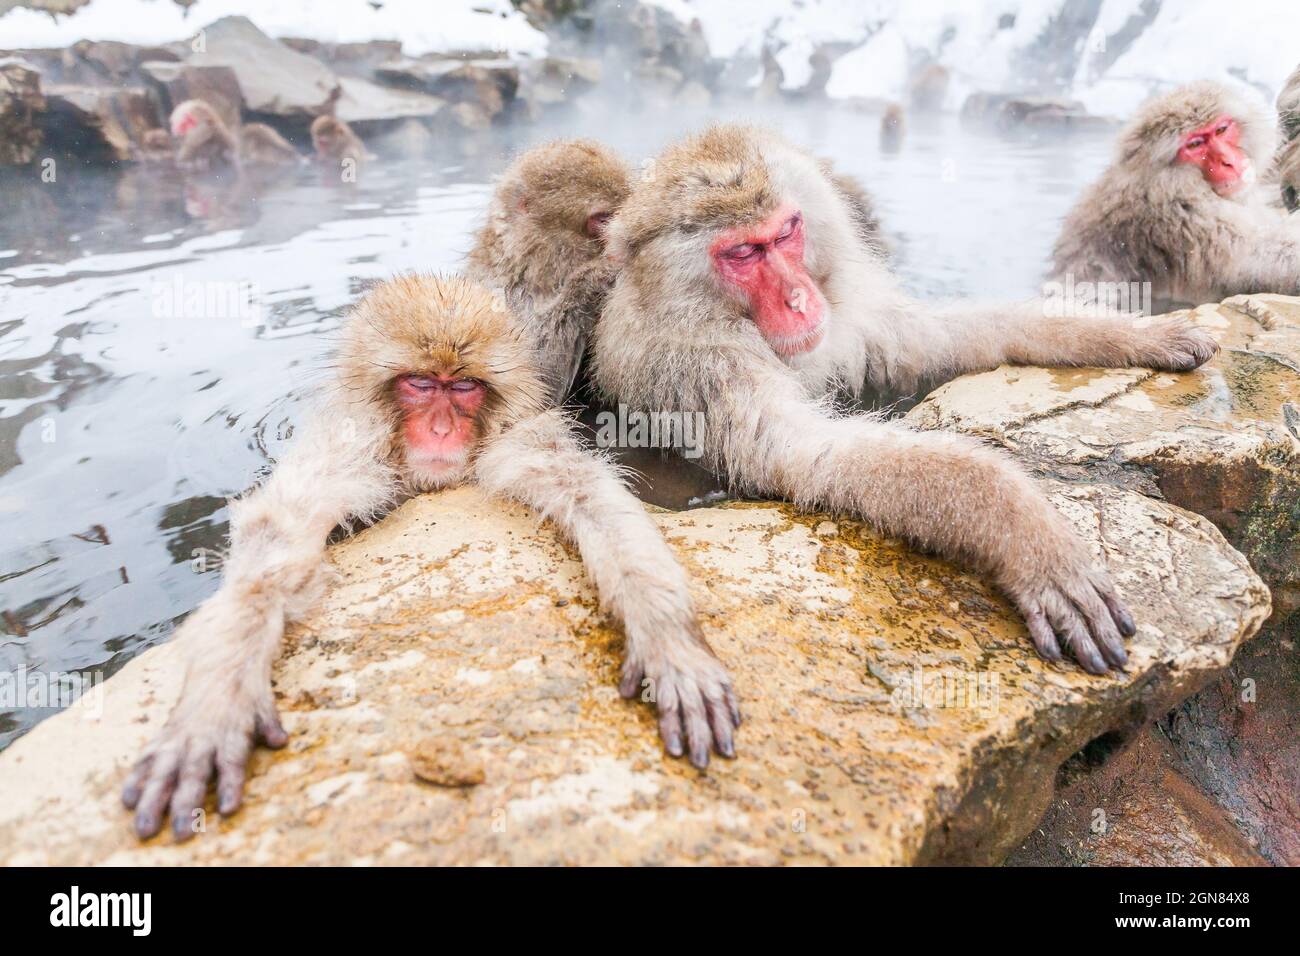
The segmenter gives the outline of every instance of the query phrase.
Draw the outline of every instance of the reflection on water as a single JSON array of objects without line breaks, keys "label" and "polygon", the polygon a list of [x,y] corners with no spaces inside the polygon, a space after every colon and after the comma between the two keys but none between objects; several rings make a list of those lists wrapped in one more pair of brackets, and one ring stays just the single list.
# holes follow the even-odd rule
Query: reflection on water
[{"label": "reflection on water", "polygon": [[[151,167],[118,171],[61,168],[53,184],[31,171],[3,171],[0,190],[0,672],[111,672],[143,649],[167,638],[173,624],[215,588],[226,523],[224,499],[253,483],[289,437],[302,396],[324,371],[328,334],[365,285],[405,270],[455,270],[467,248],[495,174],[518,144],[502,138],[498,152],[469,161],[376,162],[356,186],[340,186],[305,168],[252,182],[189,177]],[[793,112],[765,118],[869,182],[876,194],[908,287],[923,294],[1022,297],[1035,292],[1060,217],[1079,188],[1105,164],[1106,138],[1009,141],[962,131],[953,119],[914,123],[901,154],[880,156],[874,117]],[[703,119],[674,115],[611,132],[606,117],[553,133],[599,135],[640,158]],[[665,503],[706,497],[717,485],[648,455],[634,463]],[[0,747],[51,711],[0,706]]]}]

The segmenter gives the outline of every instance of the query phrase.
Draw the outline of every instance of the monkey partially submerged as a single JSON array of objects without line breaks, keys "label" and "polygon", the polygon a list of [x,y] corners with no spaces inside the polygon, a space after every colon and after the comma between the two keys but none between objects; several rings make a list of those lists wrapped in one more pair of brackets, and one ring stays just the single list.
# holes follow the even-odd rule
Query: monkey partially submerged
[{"label": "monkey partially submerged", "polygon": [[1005,362],[1046,365],[1140,366],[1189,371],[1218,350],[1213,338],[1180,318],[1138,323],[1132,317],[1090,318],[1047,315],[1041,303],[1006,306],[924,304],[905,294],[859,229],[851,203],[817,159],[770,132],[723,125],[675,146],[657,159],[654,176],[638,183],[610,226],[610,244],[623,266],[592,337],[593,379],[605,398],[639,409],[700,414],[704,420],[703,457],[740,491],[849,515],[987,573],[1018,608],[1041,655],[1059,661],[1063,641],[1087,670],[1100,674],[1127,661],[1123,642],[1136,628],[1108,575],[1031,479],[1005,457],[972,438],[938,432],[918,432],[865,415],[846,415],[833,401],[856,399],[867,388],[894,396]]},{"label": "monkey partially submerged", "polygon": [[1114,162],[1084,194],[1066,218],[1054,251],[1054,275],[1081,283],[1152,283],[1152,296],[1163,305],[1212,303],[1234,294],[1262,292],[1300,294],[1300,219],[1288,218],[1277,204],[1276,185],[1261,188],[1260,179],[1274,160],[1276,132],[1272,118],[1262,109],[1220,84],[1206,81],[1185,86],[1147,102],[1120,135]]},{"label": "monkey partially submerged", "polygon": [[549,406],[528,335],[490,292],[466,280],[413,276],[385,282],[358,304],[343,329],[338,374],[320,395],[316,411],[263,486],[231,504],[231,547],[221,588],[183,623],[180,635],[189,656],[185,681],[177,707],[124,786],[123,797],[141,838],[157,833],[169,808],[177,838],[189,837],[192,812],[203,805],[209,782],[215,775],[220,813],[233,813],[241,803],[246,762],[255,742],[280,747],[288,740],[276,710],[270,677],[286,623],[304,615],[321,595],[327,579],[326,539],[336,526],[374,519],[410,495],[473,481],[494,495],[519,501],[550,520],[578,549],[604,608],[623,626],[627,646],[619,691],[630,698],[651,680],[664,747],[674,757],[687,753],[696,767],[707,765],[710,749],[734,757],[733,732],[740,719],[729,677],[700,635],[685,574],[642,506],[609,463],[580,446],[568,416]]},{"label": "monkey partially submerged", "polygon": [[589,336],[617,269],[605,255],[606,225],[630,192],[632,175],[623,160],[606,147],[589,139],[548,143],[523,153],[503,174],[491,201],[487,218],[466,261],[467,276],[499,290],[538,341],[541,365],[553,402],[563,401],[576,381]]}]

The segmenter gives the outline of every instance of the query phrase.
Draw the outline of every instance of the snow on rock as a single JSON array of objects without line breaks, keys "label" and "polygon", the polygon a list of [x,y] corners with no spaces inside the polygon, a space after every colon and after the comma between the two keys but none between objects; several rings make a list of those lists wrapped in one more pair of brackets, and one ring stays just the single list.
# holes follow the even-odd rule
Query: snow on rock
[{"label": "snow on rock", "polygon": [[361,42],[379,39],[401,39],[406,54],[466,50],[494,50],[525,56],[545,55],[548,40],[505,0],[385,0],[378,10],[367,0],[331,0],[326,13],[322,3],[308,0],[197,0],[186,11],[170,0],[93,0],[73,14],[55,19],[43,12],[20,8],[0,16],[0,49],[65,47],[81,39],[121,41],[142,44],[168,43],[192,35],[198,28],[229,15],[245,15],[270,36],[307,38],[325,42]]},{"label": "snow on rock", "polygon": [[[1064,0],[805,0],[748,0],[742,7],[733,0],[644,0],[688,22],[698,19],[714,56],[759,58],[766,48],[782,67],[784,88],[797,91],[807,83],[812,71],[808,59],[820,45],[830,42],[857,44],[836,61],[826,91],[832,98],[906,99],[909,79],[918,66],[934,61],[948,68],[952,78],[946,106],[956,110],[971,92],[1048,92],[1082,100],[1092,113],[1124,116],[1149,95],[1190,80],[1210,77],[1272,97],[1300,58],[1300,43],[1283,41],[1300,36],[1300,4],[1260,0],[1235,0],[1229,24],[1219,0],[1164,0],[1152,16],[1152,0],[1100,0],[1095,13]],[[1032,64],[1042,61],[1066,66],[1063,87],[1045,89]]]}]

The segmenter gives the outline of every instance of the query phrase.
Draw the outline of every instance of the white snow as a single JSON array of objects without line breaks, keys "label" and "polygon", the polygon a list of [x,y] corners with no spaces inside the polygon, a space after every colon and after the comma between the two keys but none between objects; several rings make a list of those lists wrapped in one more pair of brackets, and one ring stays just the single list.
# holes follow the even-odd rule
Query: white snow
[{"label": "white snow", "polygon": [[82,39],[113,40],[135,43],[162,43],[190,37],[200,28],[226,15],[243,15],[271,36],[307,38],[325,42],[359,42],[377,39],[400,39],[407,54],[468,49],[497,50],[525,56],[545,55],[548,39],[505,0],[385,0],[377,11],[368,0],[199,0],[186,11],[170,0],[93,0],[70,16],[53,19],[49,14],[20,8],[0,17],[0,49],[62,47]]},{"label": "white snow", "polygon": [[[714,57],[757,62],[766,48],[777,58],[788,90],[804,88],[812,76],[810,56],[830,40],[855,46],[836,62],[827,89],[831,97],[904,99],[909,76],[919,63],[934,61],[950,69],[949,108],[956,109],[974,90],[1015,91],[1014,64],[1066,5],[1067,0],[644,0],[687,23],[698,20]],[[378,11],[364,0],[199,0],[186,12],[169,0],[93,0],[72,16],[59,18],[24,9],[0,16],[0,48],[64,46],[83,38],[155,43],[183,39],[222,15],[243,14],[273,36],[296,36],[328,41],[401,39],[408,54],[483,47],[531,57],[545,54],[548,40],[505,0],[384,0]],[[1094,52],[1140,11],[1142,0],[1104,0],[1095,28],[1075,41],[1084,52],[1069,93],[1100,115],[1124,115],[1149,94],[1197,78],[1213,77],[1272,96],[1300,59],[1300,3],[1261,0],[1165,0],[1155,20],[1115,62],[1098,74]]]},{"label": "white snow", "polygon": [[[858,46],[836,61],[826,92],[834,98],[904,98],[908,76],[917,63],[932,60],[948,68],[952,77],[947,106],[956,109],[971,91],[1014,91],[1013,62],[1064,9],[1067,0],[645,0],[687,22],[697,18],[715,56],[758,58],[766,46],[777,56],[787,89],[800,89],[812,76],[808,58],[818,45],[829,40],[852,42]],[[1138,14],[1143,0],[1104,0],[1093,33],[1076,38],[1085,52],[1069,93],[1100,115],[1125,115],[1150,94],[1197,78],[1214,78],[1272,96],[1300,61],[1300,3],[1260,0],[1166,0],[1154,20],[1130,48],[1100,75],[1094,75],[1092,57],[1102,43]],[[1007,14],[1015,17],[1008,27],[999,23]]]}]

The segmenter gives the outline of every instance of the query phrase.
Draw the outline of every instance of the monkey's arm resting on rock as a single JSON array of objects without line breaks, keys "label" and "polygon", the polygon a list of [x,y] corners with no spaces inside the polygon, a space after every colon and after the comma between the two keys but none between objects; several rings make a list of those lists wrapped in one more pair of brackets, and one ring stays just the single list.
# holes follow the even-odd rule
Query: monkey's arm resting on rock
[{"label": "monkey's arm resting on rock", "polygon": [[918,303],[893,315],[893,320],[908,334],[898,336],[905,346],[890,372],[913,383],[949,379],[969,372],[990,370],[1004,363],[1053,367],[1144,367],[1169,371],[1189,371],[1209,360],[1220,348],[1212,335],[1181,317],[1152,319],[1127,313],[1094,316],[1073,314],[1067,309],[1055,309],[1045,301],[987,305],[971,304],[935,305]]},{"label": "monkey's arm resting on rock", "polygon": [[217,777],[218,809],[224,815],[235,812],[241,801],[247,760],[255,741],[278,748],[288,741],[274,703],[271,674],[286,624],[307,612],[319,597],[326,579],[324,552],[328,536],[336,526],[356,518],[370,519],[392,502],[396,485],[393,473],[384,462],[383,445],[388,433],[382,424],[344,406],[319,414],[285,455],[267,482],[244,498],[231,502],[231,545],[220,589],[187,619],[178,633],[188,661],[179,703],[128,778],[122,797],[127,807],[135,810],[135,829],[142,839],[157,833],[169,808],[176,839],[191,837],[211,779]]},{"label": "monkey's arm resting on rock", "polygon": [[809,398],[783,368],[739,364],[713,372],[729,385],[709,411],[710,440],[727,442],[726,471],[743,486],[763,494],[784,497],[807,509],[825,509],[859,518],[879,529],[986,573],[1018,608],[1040,653],[1050,661],[1062,659],[1060,638],[1086,670],[1100,674],[1127,661],[1122,639],[1136,630],[1108,575],[1029,476],[996,451],[968,437],[941,432],[916,432],[866,416],[837,416]]},{"label": "monkey's arm resting on rock", "polygon": [[477,481],[490,493],[517,500],[552,521],[578,549],[604,608],[622,625],[626,636],[626,655],[619,692],[629,698],[641,693],[656,704],[664,747],[673,757],[687,752],[694,766],[706,767],[711,746],[724,756],[734,757],[733,731],[741,719],[729,676],[700,634],[686,576],[639,500],[627,489],[616,469],[604,459],[583,449],[574,435],[571,421],[556,409],[519,422],[486,448],[476,464]]}]

